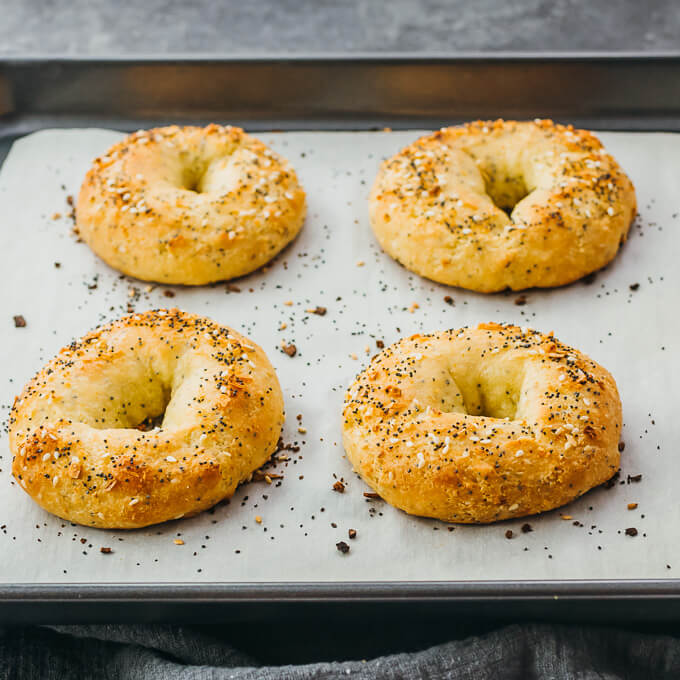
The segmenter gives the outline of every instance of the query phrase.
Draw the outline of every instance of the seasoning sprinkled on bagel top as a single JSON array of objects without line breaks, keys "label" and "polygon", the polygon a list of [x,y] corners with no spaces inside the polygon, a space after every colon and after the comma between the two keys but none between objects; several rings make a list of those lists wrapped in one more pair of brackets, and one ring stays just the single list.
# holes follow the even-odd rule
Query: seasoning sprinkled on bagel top
[{"label": "seasoning sprinkled on bagel top", "polygon": [[239,128],[212,124],[204,128],[174,126],[139,131],[127,137],[94,161],[81,189],[76,212],[79,233],[98,255],[115,268],[143,280],[194,285],[232,278],[251,272],[266,263],[297,235],[304,221],[305,197],[295,172],[285,160],[262,143]]},{"label": "seasoning sprinkled on bagel top", "polygon": [[14,403],[10,419],[10,445],[14,454],[13,472],[22,487],[44,508],[71,521],[98,527],[133,528],[197,513],[233,493],[237,485],[263,464],[276,448],[283,421],[282,393],[272,367],[261,348],[234,331],[210,320],[175,310],[156,310],[127,317],[101,327],[66,347],[31,380]]},{"label": "seasoning sprinkled on bagel top", "polygon": [[621,408],[615,383],[606,370],[578,351],[563,344],[550,335],[510,325],[488,324],[402,339],[378,354],[348,390],[344,410],[344,439],[347,455],[360,475],[385,499],[410,513],[431,516],[455,522],[485,522],[531,514],[560,506],[612,476],[618,468]]},{"label": "seasoning sprinkled on bagel top", "polygon": [[592,133],[547,121],[519,122],[498,120],[445,128],[415,142],[383,163],[370,195],[370,222],[383,249],[406,267],[435,281],[483,292],[564,285],[608,264],[625,238],[637,207],[632,183]]}]

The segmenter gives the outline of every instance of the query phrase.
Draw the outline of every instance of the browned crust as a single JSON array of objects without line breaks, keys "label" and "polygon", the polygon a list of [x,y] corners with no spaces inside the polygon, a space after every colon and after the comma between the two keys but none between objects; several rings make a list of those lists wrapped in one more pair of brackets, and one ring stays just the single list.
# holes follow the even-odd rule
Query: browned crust
[{"label": "browned crust", "polygon": [[[497,120],[476,122],[443,129],[414,142],[382,164],[370,196],[370,222],[383,249],[410,270],[438,282],[483,292],[557,286],[572,282],[606,265],[614,258],[636,214],[635,190],[629,179],[592,133],[544,120],[522,122]],[[486,191],[490,178],[506,177],[504,168],[511,168],[512,177],[523,177],[531,192],[518,204],[509,216],[493,203]]]},{"label": "browned crust", "polygon": [[[171,126],[136,132],[110,148],[104,156],[95,159],[83,182],[77,204],[76,215],[79,233],[95,252],[112,267],[137,278],[165,283],[196,285],[233,278],[253,271],[270,260],[296,236],[302,227],[306,210],[305,195],[292,168],[287,161],[239,128],[213,125],[204,128]],[[200,192],[189,190],[185,184],[200,181],[207,183]]]},{"label": "browned crust", "polygon": [[[65,519],[84,525],[111,528],[134,528],[195,514],[232,495],[238,485],[267,460],[276,448],[283,422],[283,397],[273,368],[261,348],[235,331],[210,320],[176,310],[156,310],[126,317],[101,327],[61,350],[26,386],[12,407],[9,424],[14,476],[23,489],[45,509]],[[145,432],[133,428],[150,408],[163,409],[162,391],[172,392],[162,428]]]},{"label": "browned crust", "polygon": [[[343,414],[343,436],[346,453],[354,468],[382,498],[406,512],[461,523],[485,523],[539,513],[563,505],[610,478],[619,468],[618,444],[621,431],[621,405],[614,379],[606,370],[580,352],[561,343],[551,336],[513,326],[493,323],[402,339],[377,355],[348,389]],[[506,394],[517,402],[517,413],[507,419],[466,413],[466,409],[488,401],[502,404]],[[466,407],[451,405],[456,391],[469,399]],[[437,408],[442,399],[451,402],[445,409]],[[482,385],[480,402],[476,388]]]}]

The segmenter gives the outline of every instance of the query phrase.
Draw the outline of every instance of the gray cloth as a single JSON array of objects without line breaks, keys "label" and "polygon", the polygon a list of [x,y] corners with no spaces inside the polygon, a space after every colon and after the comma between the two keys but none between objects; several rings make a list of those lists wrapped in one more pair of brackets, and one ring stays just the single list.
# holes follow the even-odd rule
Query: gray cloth
[{"label": "gray cloth", "polygon": [[294,666],[264,666],[222,642],[190,627],[168,626],[129,626],[104,625],[100,626],[63,626],[51,628],[0,628],[0,680],[21,679],[60,680],[91,678],[124,680],[149,679],[180,680],[277,679],[288,680],[346,678],[386,679],[409,678],[491,680],[547,678],[564,679],[660,679],[680,677],[680,640],[667,636],[652,636],[618,630],[550,625],[514,625],[485,635],[447,643],[413,654],[398,654],[367,661],[333,662]]}]

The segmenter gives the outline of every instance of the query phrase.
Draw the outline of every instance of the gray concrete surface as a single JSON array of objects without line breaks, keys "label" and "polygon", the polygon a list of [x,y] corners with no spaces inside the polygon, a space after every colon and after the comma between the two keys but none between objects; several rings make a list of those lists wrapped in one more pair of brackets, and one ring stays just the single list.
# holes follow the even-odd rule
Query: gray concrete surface
[{"label": "gray concrete surface", "polygon": [[73,0],[0,0],[0,55],[92,55],[192,53],[217,54],[289,52],[299,53],[413,51],[422,53],[491,50],[575,50],[658,51],[680,49],[680,2],[673,0],[425,0],[419,2],[402,0]]}]

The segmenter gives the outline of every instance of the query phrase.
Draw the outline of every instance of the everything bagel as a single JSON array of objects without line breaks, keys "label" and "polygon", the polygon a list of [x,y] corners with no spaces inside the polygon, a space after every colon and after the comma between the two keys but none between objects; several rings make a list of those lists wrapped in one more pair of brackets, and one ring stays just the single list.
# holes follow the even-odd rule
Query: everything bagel
[{"label": "everything bagel", "polygon": [[206,127],[168,127],[136,132],[114,146],[103,156],[95,160],[82,185],[76,209],[77,227],[81,236],[98,255],[112,267],[140,279],[172,284],[200,285],[245,275],[268,262],[299,233],[305,217],[305,196],[294,171],[285,160],[239,128],[210,125]]},{"label": "everything bagel", "polygon": [[[283,400],[276,374],[262,349],[235,331],[210,320],[175,310],[158,310],[128,316],[99,328],[63,349],[28,383],[12,407],[9,430],[14,476],[23,489],[46,510],[75,523],[104,528],[135,528],[195,514],[232,495],[239,483],[267,460],[276,448],[283,422]],[[158,426],[145,432],[138,429],[142,424],[163,418]]]},{"label": "everything bagel", "polygon": [[621,406],[615,381],[606,370],[578,351],[559,342],[552,336],[510,325],[488,324],[403,339],[379,353],[349,388],[344,405],[343,438],[347,456],[357,472],[385,500],[408,513],[460,523],[484,523],[529,515],[559,507],[612,477],[619,468],[618,444],[622,426]]},{"label": "everything bagel", "polygon": [[482,292],[558,286],[572,282],[606,265],[614,258],[636,213],[635,187],[593,134],[545,121],[521,122],[499,120],[446,128],[418,140],[383,163],[373,186],[369,204],[371,225],[383,249],[410,270],[437,282]]}]

